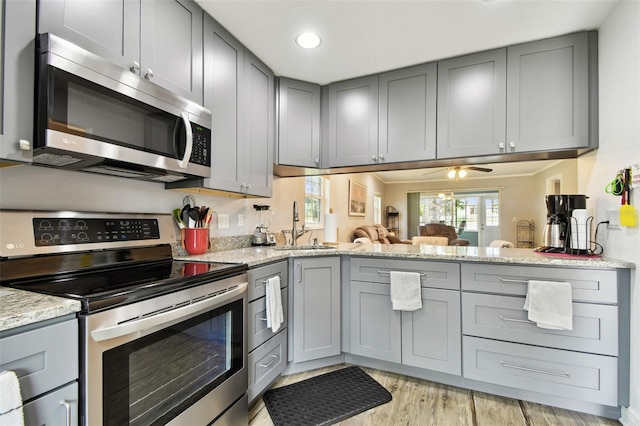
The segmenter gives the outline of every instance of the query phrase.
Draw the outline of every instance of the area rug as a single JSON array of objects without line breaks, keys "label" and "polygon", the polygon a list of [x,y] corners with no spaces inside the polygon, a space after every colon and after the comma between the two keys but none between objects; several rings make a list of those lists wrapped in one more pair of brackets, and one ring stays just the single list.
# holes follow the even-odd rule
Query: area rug
[{"label": "area rug", "polygon": [[273,422],[277,426],[331,425],[377,406],[391,401],[392,397],[388,391],[364,371],[357,367],[352,366],[324,374],[293,384],[269,390],[264,394],[263,399]]}]

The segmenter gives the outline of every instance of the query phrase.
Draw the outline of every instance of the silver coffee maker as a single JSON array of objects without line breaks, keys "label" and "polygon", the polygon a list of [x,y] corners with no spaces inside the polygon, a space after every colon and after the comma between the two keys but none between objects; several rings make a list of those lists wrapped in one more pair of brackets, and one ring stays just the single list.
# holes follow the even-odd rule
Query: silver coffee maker
[{"label": "silver coffee maker", "polygon": [[549,195],[545,196],[547,215],[546,223],[543,232],[543,247],[539,247],[537,251],[556,253],[565,253],[569,251],[570,243],[569,233],[571,217],[574,209],[585,209],[587,196],[583,195],[568,195],[561,194],[557,195]]}]

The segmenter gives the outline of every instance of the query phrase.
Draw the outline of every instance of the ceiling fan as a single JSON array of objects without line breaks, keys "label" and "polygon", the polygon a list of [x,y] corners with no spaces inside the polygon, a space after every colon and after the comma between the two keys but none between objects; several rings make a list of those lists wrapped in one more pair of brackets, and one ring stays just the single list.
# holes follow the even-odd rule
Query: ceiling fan
[{"label": "ceiling fan", "polygon": [[[484,167],[472,166],[456,166],[447,168],[448,172],[447,173],[447,177],[454,179],[464,178],[467,175],[468,171],[493,172],[493,169]],[[427,176],[441,171],[443,170],[437,170],[422,175]]]}]

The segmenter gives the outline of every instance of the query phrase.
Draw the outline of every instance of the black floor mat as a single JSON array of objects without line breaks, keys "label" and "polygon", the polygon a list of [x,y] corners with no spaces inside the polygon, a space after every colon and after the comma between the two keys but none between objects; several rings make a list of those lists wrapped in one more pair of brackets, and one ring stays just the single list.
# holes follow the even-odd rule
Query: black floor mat
[{"label": "black floor mat", "polygon": [[263,399],[275,426],[283,426],[330,425],[392,400],[392,396],[388,391],[360,368],[352,366],[318,376],[296,383],[282,387],[269,390],[264,394]]}]

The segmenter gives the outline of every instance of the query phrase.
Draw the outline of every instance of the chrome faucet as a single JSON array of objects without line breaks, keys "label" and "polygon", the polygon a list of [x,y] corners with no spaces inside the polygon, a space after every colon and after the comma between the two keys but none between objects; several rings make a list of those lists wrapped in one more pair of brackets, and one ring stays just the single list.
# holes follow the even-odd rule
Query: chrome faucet
[{"label": "chrome faucet", "polygon": [[293,225],[291,233],[292,239],[292,244],[293,246],[297,245],[297,241],[304,233],[309,232],[305,230],[305,226],[303,223],[301,230],[298,230],[296,223],[299,222],[299,217],[298,210],[297,201],[293,201]]}]

